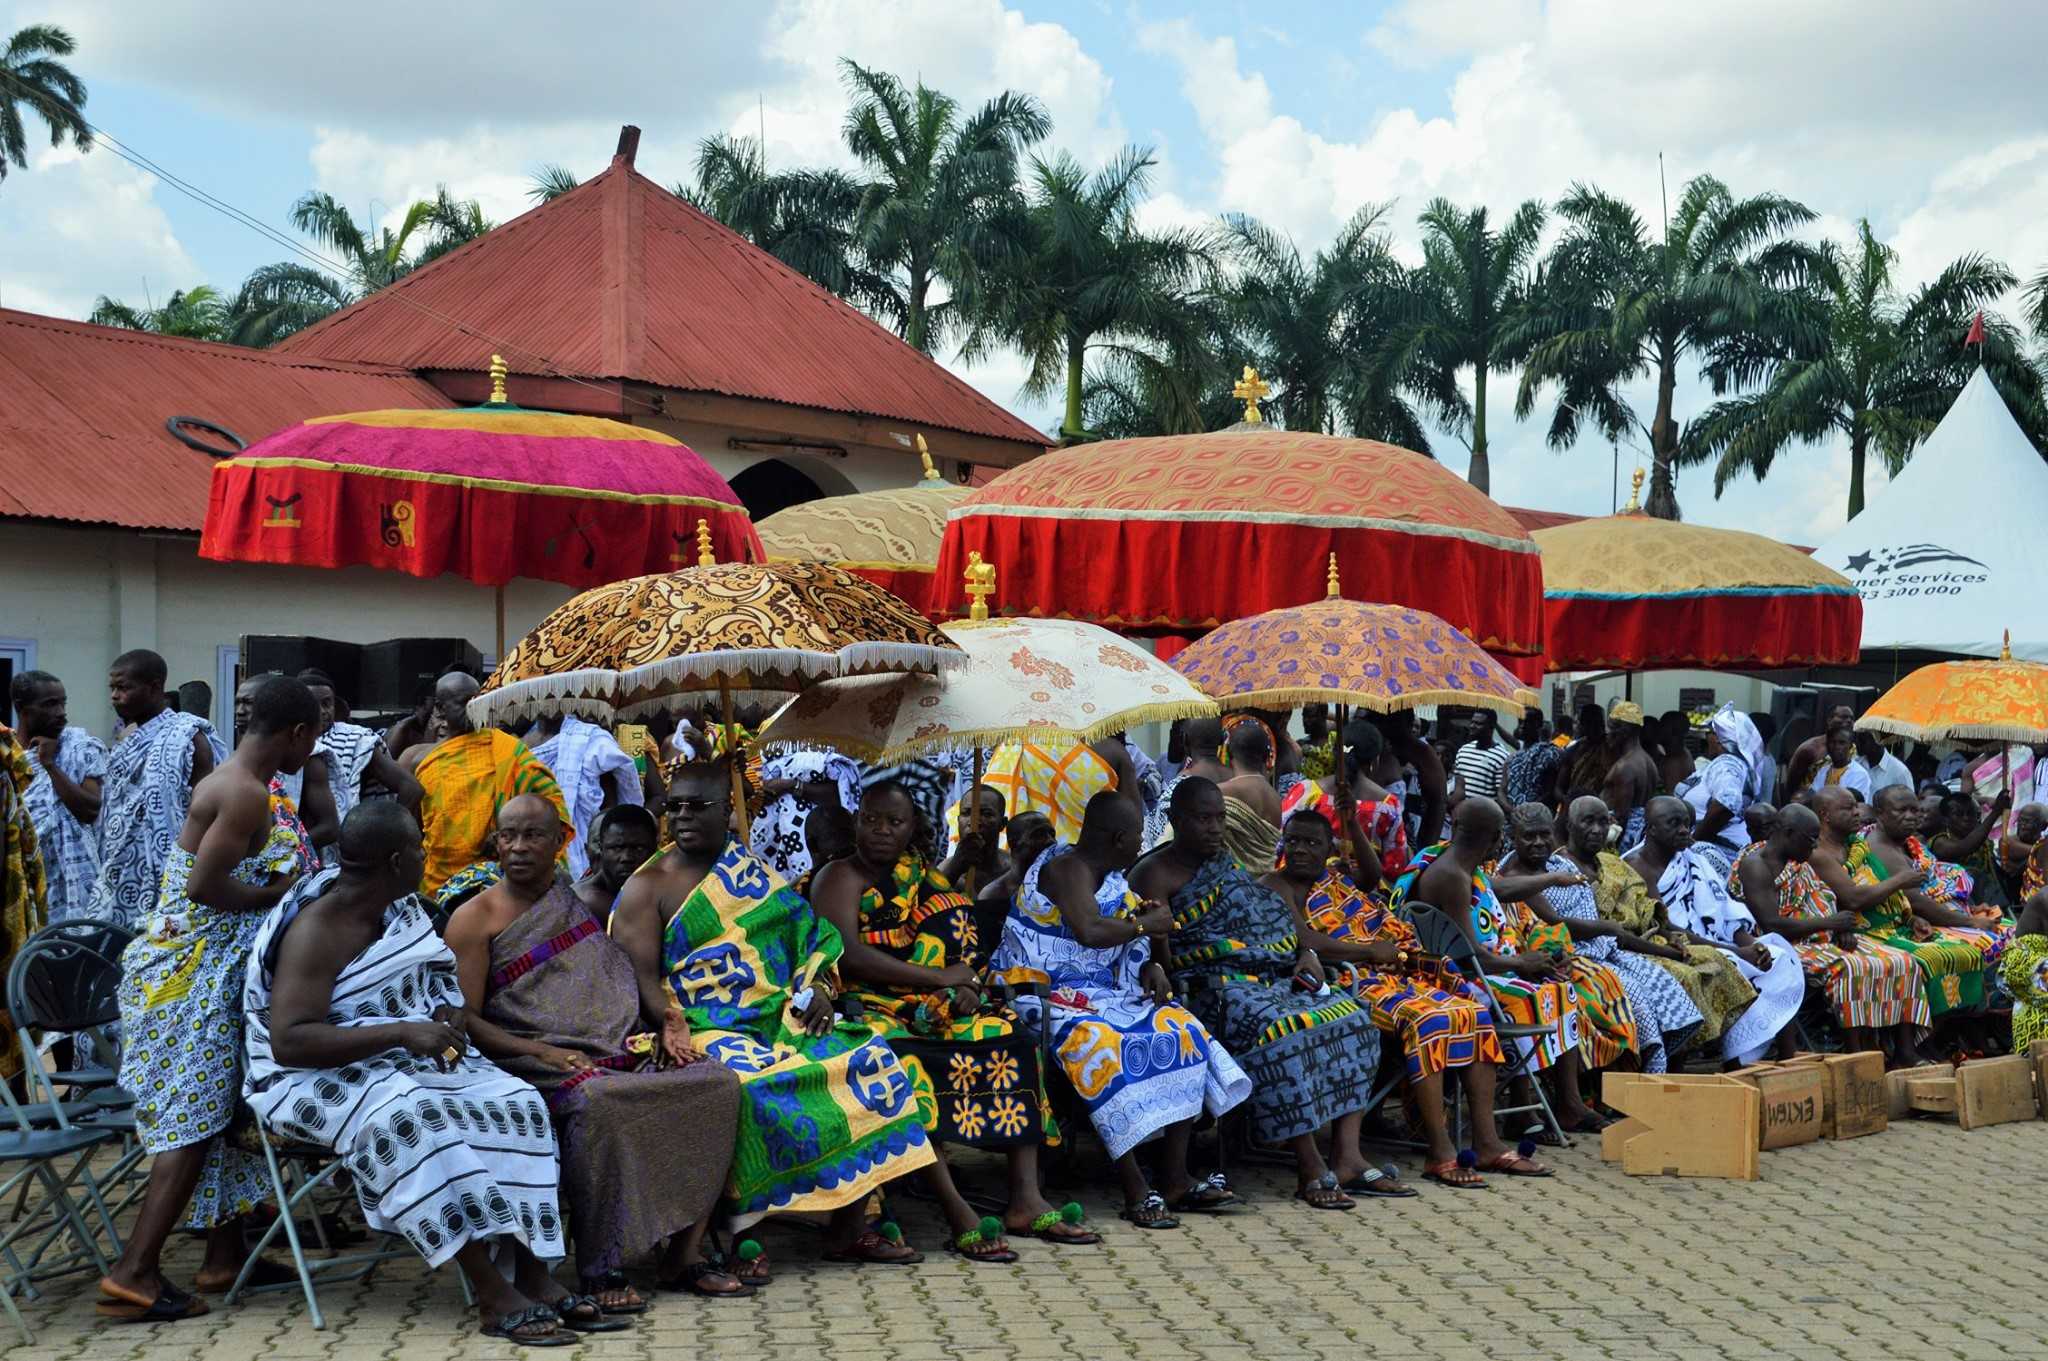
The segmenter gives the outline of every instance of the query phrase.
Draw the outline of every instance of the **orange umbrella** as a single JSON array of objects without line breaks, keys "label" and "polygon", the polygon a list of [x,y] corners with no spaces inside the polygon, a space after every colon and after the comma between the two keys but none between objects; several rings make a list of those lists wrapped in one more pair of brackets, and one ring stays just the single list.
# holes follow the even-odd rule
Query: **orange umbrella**
[{"label": "orange umbrella", "polygon": [[1986,741],[2048,746],[2048,664],[2013,659],[2008,630],[2000,658],[1940,662],[1917,669],[1889,690],[1856,722],[1856,728],[1922,741]]}]

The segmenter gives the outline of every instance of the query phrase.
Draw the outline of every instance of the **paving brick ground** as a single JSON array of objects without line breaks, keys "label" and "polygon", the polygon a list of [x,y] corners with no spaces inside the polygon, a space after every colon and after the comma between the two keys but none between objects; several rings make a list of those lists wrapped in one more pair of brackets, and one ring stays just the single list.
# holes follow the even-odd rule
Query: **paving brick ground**
[{"label": "paving brick ground", "polygon": [[[1145,1233],[1111,1221],[1103,1247],[1071,1250],[1029,1243],[1016,1267],[972,1266],[937,1251],[940,1226],[927,1205],[898,1206],[911,1238],[930,1252],[918,1268],[842,1267],[815,1263],[816,1240],[797,1228],[764,1233],[781,1276],[755,1301],[711,1303],[664,1295],[637,1329],[550,1354],[617,1361],[666,1355],[790,1359],[829,1355],[880,1361],[1036,1361],[1040,1358],[1373,1358],[1377,1361],[1463,1361],[1481,1358],[1799,1358],[1954,1358],[1959,1361],[2048,1358],[2048,1290],[2040,1257],[2048,1215],[2048,1123],[2013,1124],[1966,1134],[1949,1125],[1912,1121],[1877,1137],[1766,1154],[1760,1183],[1627,1178],[1599,1161],[1592,1139],[1552,1156],[1561,1173],[1555,1181],[1503,1181],[1484,1193],[1429,1188],[1416,1200],[1365,1203],[1351,1215],[1312,1211],[1289,1200],[1291,1177],[1249,1168],[1236,1178],[1255,1204],[1235,1215],[1193,1219],[1181,1233]],[[412,1361],[511,1356],[519,1349],[478,1338],[452,1277],[407,1261],[385,1266],[369,1281],[323,1291],[329,1328],[314,1332],[296,1295],[269,1294],[189,1323],[134,1329],[95,1318],[87,1280],[60,1281],[24,1309],[38,1337],[32,1347],[0,1332],[7,1360]],[[181,1243],[169,1269],[189,1282],[197,1244]],[[1086,1197],[1107,1215],[1107,1193]]]}]

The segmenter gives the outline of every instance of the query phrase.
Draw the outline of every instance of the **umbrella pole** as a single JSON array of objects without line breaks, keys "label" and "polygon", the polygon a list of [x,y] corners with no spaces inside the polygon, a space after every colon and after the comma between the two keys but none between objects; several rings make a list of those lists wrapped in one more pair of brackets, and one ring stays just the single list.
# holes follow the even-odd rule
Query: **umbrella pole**
[{"label": "umbrella pole", "polygon": [[[1330,738],[1333,774],[1333,782],[1346,789],[1351,779],[1341,742],[1341,734],[1348,721],[1347,707],[1341,704],[1336,706],[1336,722],[1332,727]],[[1348,873],[1349,864],[1355,857],[1351,827],[1347,820],[1340,819],[1339,838],[1339,848],[1345,856]]]},{"label": "umbrella pole", "polygon": [[737,743],[734,705],[729,682],[721,678],[720,685],[722,719],[726,732],[727,754],[735,812],[740,840],[745,843],[750,836],[744,773],[745,755]]},{"label": "umbrella pole", "polygon": [[[971,834],[978,835],[980,830],[978,790],[983,775],[982,750],[978,743],[973,750],[971,767],[972,777],[967,797],[968,809],[968,827]],[[962,891],[971,901],[976,893],[977,868],[970,864],[962,876]]]}]

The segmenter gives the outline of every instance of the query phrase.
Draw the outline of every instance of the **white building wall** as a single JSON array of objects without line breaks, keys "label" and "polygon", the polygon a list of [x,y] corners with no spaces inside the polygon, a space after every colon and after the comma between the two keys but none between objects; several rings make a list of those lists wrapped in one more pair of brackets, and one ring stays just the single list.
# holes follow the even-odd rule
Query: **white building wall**
[{"label": "white building wall", "polygon": [[[10,522],[0,527],[0,636],[34,639],[38,666],[66,680],[72,721],[104,736],[114,723],[105,688],[106,667],[114,657],[131,648],[149,647],[165,656],[172,686],[192,680],[216,681],[217,649],[249,634],[308,635],[365,643],[404,637],[464,637],[489,659],[496,653],[494,591],[447,575],[430,581],[368,568],[331,570],[211,562],[197,557],[197,538],[147,535],[122,530],[53,527]],[[521,579],[506,587],[507,641],[515,641],[573,593],[567,586]]]}]

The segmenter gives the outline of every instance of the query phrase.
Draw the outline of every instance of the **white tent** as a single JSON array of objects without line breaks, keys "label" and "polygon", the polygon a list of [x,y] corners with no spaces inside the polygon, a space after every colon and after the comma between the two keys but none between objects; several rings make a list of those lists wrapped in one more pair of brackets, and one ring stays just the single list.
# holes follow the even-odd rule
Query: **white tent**
[{"label": "white tent", "polygon": [[2048,662],[2048,603],[2042,588],[2040,541],[2048,519],[2048,466],[2027,439],[1981,368],[1903,471],[1828,543],[1815,551],[1815,558],[1858,584],[1864,603],[1862,646],[1868,663],[1879,650],[1899,649],[1997,657],[2004,631],[2011,629],[2013,655]]}]

